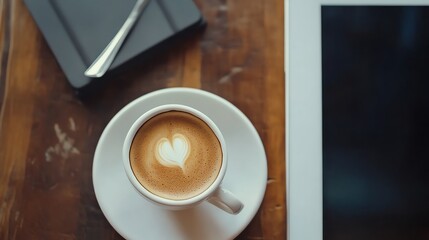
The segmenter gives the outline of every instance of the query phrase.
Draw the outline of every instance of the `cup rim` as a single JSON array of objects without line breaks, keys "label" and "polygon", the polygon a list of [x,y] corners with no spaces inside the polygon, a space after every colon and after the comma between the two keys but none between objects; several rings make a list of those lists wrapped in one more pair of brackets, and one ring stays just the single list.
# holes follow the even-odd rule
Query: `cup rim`
[{"label": "cup rim", "polygon": [[[177,207],[193,205],[207,199],[220,185],[225,175],[227,164],[227,152],[224,138],[221,132],[215,123],[211,119],[201,112],[191,107],[180,104],[164,104],[151,109],[146,112],[134,121],[125,138],[124,145],[123,143],[122,157],[126,174],[129,180],[137,191],[148,200],[160,205]],[[222,161],[220,170],[216,178],[209,187],[199,194],[190,198],[178,200],[164,198],[153,193],[148,190],[140,183],[132,170],[129,155],[132,142],[137,132],[148,120],[157,115],[168,111],[179,111],[189,113],[205,122],[215,134],[221,146],[222,154]]]}]

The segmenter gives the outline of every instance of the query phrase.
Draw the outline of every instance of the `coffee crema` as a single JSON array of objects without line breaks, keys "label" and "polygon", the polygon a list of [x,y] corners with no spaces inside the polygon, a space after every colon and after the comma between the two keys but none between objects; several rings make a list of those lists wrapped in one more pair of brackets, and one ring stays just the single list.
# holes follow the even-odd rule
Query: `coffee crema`
[{"label": "coffee crema", "polygon": [[132,170],[137,179],[143,187],[154,194],[164,198],[175,200],[181,200],[188,199],[200,194],[210,186],[216,179],[222,164],[222,149],[219,141],[215,134],[205,122],[192,114],[179,111],[170,111],[156,115],[143,124],[135,135],[131,145],[129,156]]}]

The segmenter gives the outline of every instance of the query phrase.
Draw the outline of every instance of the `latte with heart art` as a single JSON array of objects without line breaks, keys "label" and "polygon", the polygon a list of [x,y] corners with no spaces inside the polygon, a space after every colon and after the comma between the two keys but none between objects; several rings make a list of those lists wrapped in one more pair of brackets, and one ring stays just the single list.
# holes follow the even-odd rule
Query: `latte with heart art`
[{"label": "latte with heart art", "polygon": [[163,138],[159,140],[156,146],[155,153],[157,159],[161,164],[165,166],[170,167],[178,166],[185,170],[185,162],[188,158],[189,154],[189,142],[185,136],[181,134],[174,134],[171,142],[167,138]]},{"label": "latte with heart art", "polygon": [[191,114],[179,111],[170,111],[156,115],[143,124],[137,132],[131,145],[130,152],[130,163],[134,174],[142,186],[154,194],[164,198],[176,200],[188,199],[200,194],[210,186],[215,180],[220,170],[222,162],[222,149],[218,139],[209,126],[203,121],[197,117]]}]

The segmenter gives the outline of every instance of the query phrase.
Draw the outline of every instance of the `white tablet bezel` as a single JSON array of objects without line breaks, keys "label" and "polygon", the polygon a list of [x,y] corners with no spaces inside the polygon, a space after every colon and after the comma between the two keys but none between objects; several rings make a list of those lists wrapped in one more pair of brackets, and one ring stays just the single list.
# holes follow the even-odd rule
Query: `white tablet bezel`
[{"label": "white tablet bezel", "polygon": [[285,21],[286,45],[285,49],[286,95],[286,140],[287,222],[287,239],[292,240],[323,240],[323,235],[322,156],[322,94],[321,75],[322,71],[321,64],[321,5],[328,5],[416,5],[429,6],[429,1],[419,0],[286,0],[285,9]]}]

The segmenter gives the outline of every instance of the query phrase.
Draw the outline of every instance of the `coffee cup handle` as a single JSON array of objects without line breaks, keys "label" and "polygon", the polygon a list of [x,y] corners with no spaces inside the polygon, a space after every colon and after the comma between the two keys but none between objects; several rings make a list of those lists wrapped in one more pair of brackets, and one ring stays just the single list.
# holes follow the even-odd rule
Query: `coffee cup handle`
[{"label": "coffee cup handle", "polygon": [[242,210],[243,206],[243,204],[229,191],[221,187],[217,187],[219,188],[208,198],[208,202],[209,202],[219,208],[231,214],[237,214]]}]

